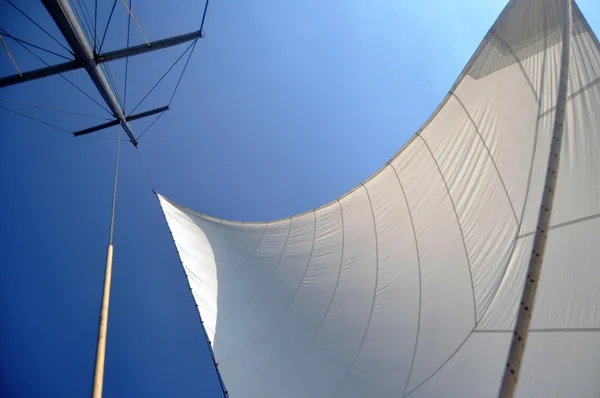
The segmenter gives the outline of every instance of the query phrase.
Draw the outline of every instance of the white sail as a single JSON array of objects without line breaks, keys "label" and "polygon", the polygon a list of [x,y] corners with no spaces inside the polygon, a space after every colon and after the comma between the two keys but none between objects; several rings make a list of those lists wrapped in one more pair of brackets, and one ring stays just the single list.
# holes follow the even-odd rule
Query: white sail
[{"label": "white sail", "polygon": [[[548,161],[561,67],[563,13],[560,0],[516,0],[508,4],[438,109],[419,131],[383,168],[348,194],[314,211],[274,222],[237,223],[206,216],[159,197],[230,397],[478,397],[496,397],[504,372],[534,238]],[[517,387],[517,397],[600,397],[600,200],[600,45],[575,4],[573,9],[565,129],[549,233],[530,330]]]}]

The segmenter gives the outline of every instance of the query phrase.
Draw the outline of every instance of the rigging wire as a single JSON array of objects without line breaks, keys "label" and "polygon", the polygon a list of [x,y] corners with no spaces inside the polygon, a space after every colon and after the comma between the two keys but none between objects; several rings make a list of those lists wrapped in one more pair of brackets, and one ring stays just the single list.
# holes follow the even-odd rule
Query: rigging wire
[{"label": "rigging wire", "polygon": [[117,145],[117,151],[116,158],[114,182],[113,187],[113,193],[111,215],[110,227],[109,238],[109,245],[112,245],[113,241],[115,214],[116,200],[117,192],[118,176],[120,155],[121,145],[121,132],[122,128],[119,126],[118,130]]},{"label": "rigging wire", "polygon": [[[107,108],[102,105],[74,83],[62,74],[60,72],[58,75],[87,97],[108,113],[109,115],[114,116]],[[52,66],[49,64],[36,54],[24,45],[22,43],[16,42],[19,44],[26,50],[33,55],[47,66]]]},{"label": "rigging wire", "polygon": [[97,33],[97,23],[98,5],[98,0],[95,0],[95,4],[94,23],[94,46],[93,51],[95,55],[96,53]]},{"label": "rigging wire", "polygon": [[[79,2],[83,3],[83,9],[85,12],[84,16],[85,16],[89,24],[88,27],[90,30],[90,35],[93,39],[94,45],[94,50],[96,45],[95,40],[96,42],[95,31],[91,28],[94,26],[92,22],[93,22],[90,11],[89,10],[87,6],[86,0],[76,0]],[[94,33],[93,37],[92,33]]]},{"label": "rigging wire", "polygon": [[22,75],[11,53],[9,49],[2,36],[0,34],[0,41],[1,41],[4,48],[13,65],[20,77],[22,77]]},{"label": "rigging wire", "polygon": [[201,22],[200,31],[202,35],[202,31],[204,24],[206,16],[209,3],[210,0],[206,0],[205,5]]},{"label": "rigging wire", "polygon": [[29,42],[18,38],[8,33],[5,29],[1,28],[0,27],[0,32],[5,36],[17,42],[19,42],[48,53],[62,58],[69,61],[73,61],[74,60],[63,55],[50,50],[44,48]]},{"label": "rigging wire", "polygon": [[[180,84],[187,68],[187,67],[197,43],[197,38],[192,44],[192,48],[190,54],[189,54],[183,69],[180,75],[177,83],[169,101],[168,105],[171,105]],[[201,37],[203,35],[202,31],[204,24],[206,16],[209,3],[210,0],[206,0],[202,18],[201,23],[200,29]],[[164,111],[157,116],[157,117],[140,135],[138,139],[142,137],[158,120],[163,115]],[[146,96],[147,97],[154,88],[154,86]],[[126,79],[127,77],[127,63],[126,65]],[[160,79],[159,81],[155,86],[160,83]],[[129,44],[129,36],[128,38],[128,46]],[[145,99],[145,96],[140,103]],[[130,8],[131,6],[131,0],[130,1]],[[178,59],[176,63],[180,60]]]},{"label": "rigging wire", "polygon": [[101,39],[100,46],[98,52],[99,53],[103,52],[102,51],[102,49],[106,36],[115,8],[117,0],[114,0],[112,8],[106,25],[102,40]]},{"label": "rigging wire", "polygon": [[74,53],[68,48],[64,45],[46,30],[36,22],[23,11],[18,7],[10,0],[4,0],[8,3],[26,18],[41,30],[48,36],[57,43],[64,49],[72,55],[74,56]]},{"label": "rigging wire", "polygon": [[44,121],[31,116],[17,111],[7,107],[0,105],[0,108],[14,113],[26,118],[30,119],[58,130],[68,133],[71,135],[73,134],[69,131],[60,127]]},{"label": "rigging wire", "polygon": [[[84,6],[81,4],[82,0],[71,0],[72,2],[78,18],[89,42],[90,42],[94,39],[92,32],[93,32],[91,20],[88,19],[83,10]],[[121,104],[121,100],[118,94],[117,87],[113,77],[110,69],[107,63],[101,63],[100,67],[106,75],[109,85],[115,94],[117,101]],[[79,5],[80,10],[81,8],[81,15],[77,6],[74,1],[76,1]],[[82,2],[85,4],[85,1]]]},{"label": "rigging wire", "polygon": [[31,104],[15,101],[10,100],[0,99],[0,102],[9,103],[28,107],[35,108],[69,114],[103,120],[107,120],[109,121],[114,119],[105,118],[89,114],[76,112],[60,109],[49,107],[39,105]]},{"label": "rigging wire", "polygon": [[197,39],[193,41],[179,57],[169,68],[158,81],[142,99],[134,108],[129,115],[133,114],[135,111],[152,92],[160,83],[172,69],[182,58],[190,49]]},{"label": "rigging wire", "polygon": [[[83,7],[80,0],[70,0],[73,6],[72,8],[74,9],[81,26],[83,27],[83,31],[89,43],[92,39],[91,30],[91,25],[85,15],[83,11]],[[81,14],[79,10],[79,9],[81,9]],[[79,4],[79,6],[76,5]]]},{"label": "rigging wire", "polygon": [[126,3],[125,0],[121,0],[122,3],[126,9],[129,14],[130,18],[133,19],[133,20],[136,25],[138,29],[142,35],[148,46],[150,46],[150,44],[147,38],[139,24],[129,8]]},{"label": "rigging wire", "polygon": [[195,49],[197,43],[197,39],[195,40],[194,40],[192,48],[188,56],[183,69],[180,75],[177,83],[169,101],[168,105],[172,105],[171,104],[180,84],[187,67],[193,53]]},{"label": "rigging wire", "polygon": [[142,156],[139,146],[137,146],[136,149],[138,153],[141,162],[148,180],[151,186],[152,190],[152,192],[156,194],[157,192],[155,188],[155,186],[149,172],[149,170]]},{"label": "rigging wire", "polygon": [[111,71],[108,65],[108,63],[103,63],[99,65],[106,75],[107,79],[107,80],[112,90],[113,91],[118,102],[121,106],[122,108],[122,101],[119,94],[118,90]]},{"label": "rigging wire", "polygon": [[[127,95],[127,91],[128,69],[128,61],[129,57],[125,57],[125,70],[124,89],[123,110],[124,114],[125,112],[126,103]],[[127,31],[127,48],[129,48],[130,42],[130,34],[131,14],[128,18]],[[132,0],[130,0],[129,3],[129,8],[131,11],[132,7]]]},{"label": "rigging wire", "polygon": [[[93,32],[91,21],[86,16],[83,10],[82,0],[75,0],[71,0],[74,9],[82,27],[85,34],[90,43],[93,39],[92,31]],[[122,102],[118,92],[117,87],[110,69],[107,63],[104,63],[99,66],[104,72],[107,78],[109,85],[114,93],[117,100],[121,105]],[[85,5],[85,0],[83,0],[83,4]],[[80,12],[78,8],[82,9],[80,14]],[[78,3],[76,5],[75,1]],[[79,3],[79,8],[77,5]]]},{"label": "rigging wire", "polygon": [[155,124],[166,111],[162,111],[148,127],[138,136],[138,140],[140,140],[145,133]]}]

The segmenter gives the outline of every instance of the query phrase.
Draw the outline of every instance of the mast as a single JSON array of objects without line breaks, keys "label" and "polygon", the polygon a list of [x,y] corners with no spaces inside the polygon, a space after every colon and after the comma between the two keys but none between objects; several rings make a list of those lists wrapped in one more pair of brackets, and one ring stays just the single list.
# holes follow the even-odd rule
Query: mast
[{"label": "mast", "polygon": [[[169,110],[169,105],[127,116],[102,71],[100,67],[101,63],[124,58],[174,46],[187,42],[196,40],[202,37],[202,27],[196,31],[140,45],[99,54],[90,45],[84,33],[67,0],[42,0],[43,4],[61,32],[75,56],[75,60],[23,73],[17,70],[18,74],[0,79],[0,88],[58,74],[77,69],[84,68],[114,116],[115,120],[75,132],[72,136],[84,135],[110,127],[120,125],[127,135],[132,144],[137,148],[139,141],[128,121],[139,119]],[[113,259],[113,239],[118,173],[121,141],[121,133],[119,128],[110,224],[110,230],[105,262],[105,270],[98,330],[92,394],[92,398],[101,398],[102,394],[104,373],[108,320]],[[206,4],[203,19],[206,14],[207,2]],[[131,11],[128,9],[131,18]]]},{"label": "mast", "polygon": [[42,0],[43,4],[58,27],[80,63],[81,63],[104,100],[112,112],[114,117],[118,120],[134,146],[137,146],[138,141],[132,129],[127,120],[122,108],[118,102],[114,93],[99,66],[96,62],[94,54],[67,0]]}]

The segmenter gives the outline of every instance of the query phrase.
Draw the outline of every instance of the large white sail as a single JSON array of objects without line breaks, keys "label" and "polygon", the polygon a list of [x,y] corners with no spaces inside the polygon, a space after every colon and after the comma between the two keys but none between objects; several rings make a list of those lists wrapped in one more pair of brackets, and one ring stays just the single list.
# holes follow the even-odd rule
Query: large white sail
[{"label": "large white sail", "polygon": [[[511,0],[438,109],[410,141],[376,174],[343,197],[311,212],[276,221],[239,224],[203,215],[159,197],[230,397],[476,397],[497,397],[507,360],[536,230],[548,163],[561,67],[563,14],[561,0]],[[600,45],[576,5],[573,4],[565,127],[549,232],[529,335],[517,386],[517,397],[600,397],[600,139]]]}]

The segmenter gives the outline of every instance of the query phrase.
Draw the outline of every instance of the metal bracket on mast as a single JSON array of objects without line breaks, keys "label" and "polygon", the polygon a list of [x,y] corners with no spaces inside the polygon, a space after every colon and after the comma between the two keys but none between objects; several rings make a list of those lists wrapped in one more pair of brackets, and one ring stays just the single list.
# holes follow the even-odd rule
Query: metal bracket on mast
[{"label": "metal bracket on mast", "polygon": [[[95,126],[78,131],[73,134],[75,137],[88,134],[111,127],[115,126],[119,124],[119,120],[115,120]],[[125,118],[127,122],[139,119],[156,114],[163,112],[170,109],[168,105],[162,107],[132,115]]]},{"label": "metal bracket on mast", "polygon": [[[135,46],[112,51],[101,54],[95,54],[94,59],[97,64],[108,62],[171,47],[203,37],[201,31],[192,32],[173,37]],[[22,73],[21,75],[17,74],[0,78],[0,88],[9,86],[54,75],[82,68],[83,66],[79,61],[70,61]]]}]

